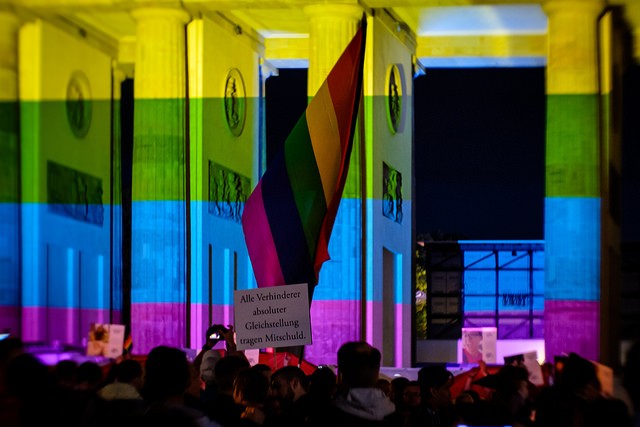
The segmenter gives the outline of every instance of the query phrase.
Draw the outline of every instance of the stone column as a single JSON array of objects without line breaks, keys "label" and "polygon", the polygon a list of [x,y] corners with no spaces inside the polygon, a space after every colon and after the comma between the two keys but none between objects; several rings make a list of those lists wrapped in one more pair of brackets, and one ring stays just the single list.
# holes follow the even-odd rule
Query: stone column
[{"label": "stone column", "polygon": [[600,178],[600,147],[598,106],[597,33],[598,16],[605,6],[604,0],[549,0],[544,5],[548,18],[548,57],[546,81],[547,103],[545,221],[545,307],[544,322],[546,357],[551,361],[555,355],[572,351],[592,360],[599,360],[600,312],[601,213]]},{"label": "stone column", "polygon": [[0,262],[0,290],[0,334],[5,328],[16,334],[21,334],[20,291],[20,247],[19,240],[20,220],[20,173],[19,140],[17,46],[19,19],[10,11],[0,10],[0,237],[0,258],[5,262]]},{"label": "stone column", "polygon": [[341,54],[356,33],[364,11],[358,4],[322,4],[318,5],[305,6],[304,13],[309,16],[310,29],[309,34],[309,56],[308,79],[308,96],[313,97],[327,76]]},{"label": "stone column", "polygon": [[[366,302],[363,298],[363,220],[363,204],[361,178],[362,169],[360,152],[361,146],[360,135],[356,131],[346,184],[330,240],[329,249],[331,261],[325,263],[320,271],[319,282],[315,289],[311,309],[314,344],[306,348],[306,356],[320,363],[336,363],[331,361],[342,342],[364,339],[362,318]],[[362,8],[355,4],[327,4],[307,6],[304,10],[310,21],[308,84],[308,95],[311,99],[318,90],[342,53],[357,31],[363,14]]]},{"label": "stone column", "polygon": [[111,172],[112,180],[110,205],[111,209],[111,257],[112,261],[111,282],[112,295],[116,295],[121,297],[113,297],[111,302],[113,322],[122,324],[127,323],[130,327],[130,318],[129,301],[125,302],[123,291],[124,276],[123,271],[123,217],[122,156],[122,126],[121,116],[122,94],[122,84],[127,78],[126,74],[115,60],[114,62],[112,76],[113,91],[112,126],[112,153]]},{"label": "stone column", "polygon": [[187,303],[187,234],[188,230],[186,213],[188,173],[186,166],[186,102],[185,24],[189,21],[189,15],[184,10],[165,8],[143,8],[134,11],[133,15],[137,22],[134,91],[134,135],[132,189],[132,301],[131,312],[132,334],[135,351],[144,353],[160,343],[182,347],[187,345],[186,323]]}]

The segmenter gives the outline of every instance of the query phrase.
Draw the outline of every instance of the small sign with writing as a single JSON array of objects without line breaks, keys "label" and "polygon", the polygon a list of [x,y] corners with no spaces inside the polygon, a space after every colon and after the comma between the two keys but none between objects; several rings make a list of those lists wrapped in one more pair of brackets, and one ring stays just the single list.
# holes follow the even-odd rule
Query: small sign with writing
[{"label": "small sign with writing", "polygon": [[238,350],[274,347],[285,347],[303,345],[312,343],[311,335],[308,290],[307,284],[291,285],[236,291],[234,295],[234,304],[236,340]]},{"label": "small sign with writing", "polygon": [[123,353],[123,345],[124,341],[125,325],[115,324],[107,324],[91,323],[89,333],[89,339],[87,345],[87,356],[102,356],[112,358],[120,357]]}]

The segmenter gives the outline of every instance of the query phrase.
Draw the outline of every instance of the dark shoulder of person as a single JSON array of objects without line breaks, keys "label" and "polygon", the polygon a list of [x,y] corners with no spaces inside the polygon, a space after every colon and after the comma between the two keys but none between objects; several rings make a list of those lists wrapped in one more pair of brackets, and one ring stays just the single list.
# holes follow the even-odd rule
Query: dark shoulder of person
[{"label": "dark shoulder of person", "polygon": [[139,399],[118,399],[103,402],[104,408],[99,421],[99,426],[105,426],[134,427],[139,426],[140,420],[148,410],[148,404],[146,401]]},{"label": "dark shoulder of person", "polygon": [[224,427],[234,427],[238,425],[243,408],[241,405],[236,404],[232,396],[223,393],[219,393],[211,400],[205,403],[203,408],[206,415],[212,420],[220,424]]},{"label": "dark shoulder of person", "polygon": [[617,398],[609,398],[601,397],[585,406],[586,409],[584,418],[586,427],[606,426],[607,425],[619,427],[630,427],[632,424],[628,408],[625,402]]},{"label": "dark shoulder of person", "polygon": [[381,427],[389,425],[383,420],[370,420],[361,418],[343,411],[332,405],[325,408],[325,412],[312,414],[308,419],[304,427]]}]

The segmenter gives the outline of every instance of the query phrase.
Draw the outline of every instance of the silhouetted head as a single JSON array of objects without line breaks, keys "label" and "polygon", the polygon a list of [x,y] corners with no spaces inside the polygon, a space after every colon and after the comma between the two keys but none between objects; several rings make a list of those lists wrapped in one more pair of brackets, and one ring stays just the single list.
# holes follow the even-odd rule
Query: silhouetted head
[{"label": "silhouetted head", "polygon": [[137,378],[142,377],[143,373],[142,366],[140,362],[134,359],[126,359],[116,365],[115,378],[118,382],[125,383],[130,383]]},{"label": "silhouetted head", "polygon": [[343,388],[362,388],[375,387],[379,374],[381,359],[381,352],[364,341],[358,341],[344,343],[338,350],[338,381]]},{"label": "silhouetted head", "polygon": [[597,390],[601,390],[601,385],[597,375],[597,369],[593,362],[580,356],[576,353],[570,353],[568,357],[565,359],[561,374],[559,377],[560,383],[571,390],[576,391],[583,390],[589,387],[595,388]]},{"label": "silhouetted head", "polygon": [[453,383],[453,374],[447,370],[445,366],[441,365],[432,365],[421,368],[418,373],[418,382],[420,386],[422,401],[431,404],[429,406],[438,407],[447,405],[451,403],[451,393],[450,389]]},{"label": "silhouetted head", "polygon": [[53,374],[57,381],[62,387],[71,388],[75,385],[76,381],[76,376],[78,365],[76,361],[68,359],[58,361],[53,368]]},{"label": "silhouetted head", "polygon": [[95,390],[103,385],[102,384],[104,373],[100,365],[92,361],[85,361],[78,366],[76,370],[76,386],[86,390]]},{"label": "silhouetted head", "polygon": [[240,371],[250,368],[249,362],[244,357],[234,355],[221,358],[216,364],[214,370],[217,383],[221,391],[229,394],[232,392],[235,379]]},{"label": "silhouetted head", "polygon": [[250,406],[263,404],[267,399],[269,388],[269,384],[267,378],[260,371],[252,369],[246,369],[239,371],[235,379],[233,389],[233,396],[236,403]]},{"label": "silhouetted head", "polygon": [[330,400],[335,396],[337,385],[337,376],[330,367],[320,365],[309,377],[308,380],[308,392],[313,396],[321,400]]},{"label": "silhouetted head", "polygon": [[401,377],[396,377],[391,380],[390,385],[391,388],[390,395],[391,400],[397,405],[401,404],[405,387],[411,382],[408,378],[400,376]]},{"label": "silhouetted head", "polygon": [[149,352],[145,365],[145,373],[144,382],[141,393],[146,400],[153,401],[162,401],[170,397],[182,395],[189,386],[191,379],[191,373],[188,360],[185,353],[181,349],[165,346],[157,346]]}]

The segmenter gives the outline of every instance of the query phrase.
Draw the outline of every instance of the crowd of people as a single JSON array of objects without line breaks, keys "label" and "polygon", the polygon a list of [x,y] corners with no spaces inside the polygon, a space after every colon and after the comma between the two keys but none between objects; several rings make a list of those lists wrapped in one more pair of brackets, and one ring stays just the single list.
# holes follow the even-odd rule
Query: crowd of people
[{"label": "crowd of people", "polygon": [[[274,370],[262,363],[251,366],[244,354],[235,349],[232,329],[215,325],[207,334],[207,342],[192,362],[180,348],[157,346],[142,360],[125,358],[105,369],[97,363],[62,360],[53,366],[47,366],[29,352],[17,337],[0,341],[0,427],[54,425],[99,427],[103,426],[270,427],[354,427],[365,426],[410,427],[501,426],[536,427],[640,426],[639,370],[640,346],[636,343],[629,352],[622,381],[632,403],[631,408],[622,400],[603,394],[594,363],[572,353],[566,358],[561,374],[557,372],[551,384],[539,388],[529,382],[527,369],[517,364],[503,366],[496,372],[477,381],[470,380],[463,391],[455,396],[450,392],[455,378],[444,366],[431,365],[420,368],[416,381],[403,377],[386,378],[380,375],[381,355],[379,350],[363,341],[347,342],[337,351],[337,370],[322,365],[307,375],[299,366],[285,366]],[[225,340],[227,348],[223,354],[213,348],[219,340]]]}]

